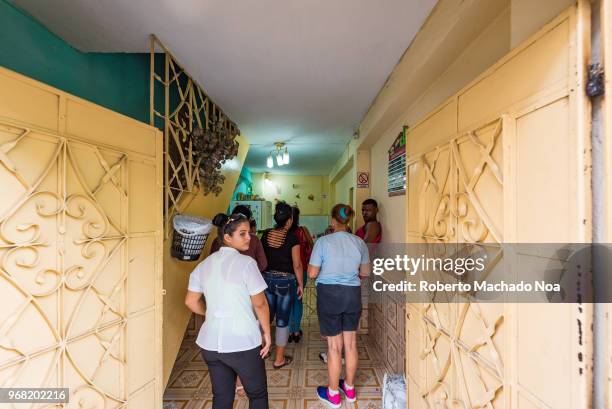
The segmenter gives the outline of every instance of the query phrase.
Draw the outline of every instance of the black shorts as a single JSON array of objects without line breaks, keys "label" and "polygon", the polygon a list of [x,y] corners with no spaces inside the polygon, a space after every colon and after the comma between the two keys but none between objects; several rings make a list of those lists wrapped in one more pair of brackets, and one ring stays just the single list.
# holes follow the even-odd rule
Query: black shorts
[{"label": "black shorts", "polygon": [[361,286],[331,285],[333,284],[317,284],[317,312],[320,328],[320,332],[322,336],[333,336],[341,334],[344,331],[356,331],[358,327],[362,309],[361,296]]}]

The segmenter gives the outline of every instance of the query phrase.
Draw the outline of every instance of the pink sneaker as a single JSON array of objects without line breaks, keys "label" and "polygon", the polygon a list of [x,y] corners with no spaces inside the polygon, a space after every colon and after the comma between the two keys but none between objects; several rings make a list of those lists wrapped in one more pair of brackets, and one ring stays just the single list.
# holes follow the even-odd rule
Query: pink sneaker
[{"label": "pink sneaker", "polygon": [[317,389],[317,395],[320,400],[324,402],[329,406],[335,409],[341,408],[341,399],[339,391],[336,395],[332,396],[329,395],[328,387],[320,386]]},{"label": "pink sneaker", "polygon": [[339,379],[339,388],[345,395],[346,401],[352,403],[356,402],[356,391],[354,387],[351,389],[347,389],[347,388],[343,379]]}]

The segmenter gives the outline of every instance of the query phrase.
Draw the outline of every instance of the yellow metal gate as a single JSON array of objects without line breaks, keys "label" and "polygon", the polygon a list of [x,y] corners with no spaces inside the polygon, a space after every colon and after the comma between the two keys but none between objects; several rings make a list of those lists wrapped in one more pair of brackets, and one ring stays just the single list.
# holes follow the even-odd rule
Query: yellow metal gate
[{"label": "yellow metal gate", "polygon": [[161,174],[161,135],[155,129],[6,70],[0,70],[0,186],[0,380],[0,387],[69,387],[71,392],[69,408],[152,408],[161,406],[161,241],[162,237]]},{"label": "yellow metal gate", "polygon": [[[452,243],[551,243],[584,242],[590,239],[587,102],[582,91],[585,48],[584,10],[572,7],[495,65],[411,129],[407,139],[407,242]],[[407,305],[407,367],[409,408],[532,408],[571,409],[588,408],[591,306],[574,304],[469,304],[433,303]],[[547,263],[555,261],[555,256],[525,254],[518,258],[518,263]]]}]

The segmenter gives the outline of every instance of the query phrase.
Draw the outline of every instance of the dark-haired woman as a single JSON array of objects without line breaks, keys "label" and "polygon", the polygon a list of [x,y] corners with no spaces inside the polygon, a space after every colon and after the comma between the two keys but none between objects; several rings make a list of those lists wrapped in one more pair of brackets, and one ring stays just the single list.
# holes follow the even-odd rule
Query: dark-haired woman
[{"label": "dark-haired woman", "polygon": [[[341,407],[340,391],[344,392],[347,402],[356,402],[354,383],[358,360],[357,349],[357,330],[362,309],[361,300],[361,278],[365,278],[369,273],[370,266],[367,246],[361,238],[347,232],[348,224],[354,215],[353,209],[349,205],[337,204],[332,210],[331,225],[334,232],[320,238],[315,242],[308,268],[308,278],[316,278],[317,298],[317,311],[321,335],[327,337],[328,350],[327,359],[329,382],[327,387],[321,385],[317,389],[317,396],[331,407],[336,408]],[[346,367],[346,379],[340,379],[342,368],[342,360],[341,353],[344,348]]]},{"label": "dark-haired woman", "polygon": [[[214,217],[213,223],[218,227],[218,235],[223,238],[223,247],[200,263],[191,273],[185,303],[190,310],[197,314],[206,316],[205,321],[200,330],[196,342],[202,349],[202,356],[208,366],[213,392],[213,409],[231,409],[234,401],[236,376],[241,378],[252,409],[261,409],[268,408],[267,384],[263,357],[268,353],[271,343],[268,305],[264,293],[267,286],[253,258],[239,253],[248,249],[250,240],[249,227],[249,220],[242,214],[230,216],[220,214]],[[202,297],[202,293],[206,301],[206,314]],[[258,319],[263,330],[263,338],[258,323]]]},{"label": "dark-haired woman", "polygon": [[[261,241],[254,232],[250,228],[251,238],[247,251],[241,251],[241,254],[249,256],[255,259],[256,262],[260,271],[264,271],[267,266],[267,262]],[[236,205],[232,211],[232,215],[243,214],[249,221],[252,227],[252,212],[250,208],[244,205]],[[213,242],[211,246],[210,253],[211,254],[219,250],[223,245],[223,237],[218,236]]]},{"label": "dark-haired woman", "polygon": [[275,208],[274,219],[276,224],[274,228],[265,231],[261,240],[268,263],[268,268],[263,274],[268,287],[265,292],[270,308],[271,318],[276,317],[276,332],[275,336],[276,350],[273,366],[276,370],[292,363],[292,357],[284,355],[285,348],[289,337],[289,318],[292,305],[296,297],[301,298],[303,293],[302,270],[299,241],[294,232],[290,231],[293,220],[293,208],[285,202],[278,202]]},{"label": "dark-haired woman", "polygon": [[[300,255],[303,268],[302,281],[304,287],[306,286],[307,276],[306,271],[314,243],[311,235],[307,227],[300,225],[299,220],[300,211],[298,207],[294,205],[293,210],[293,221],[290,230],[295,233],[300,245]],[[303,308],[302,299],[298,298],[296,293],[294,303],[290,313],[289,326],[290,335],[289,336],[289,342],[294,342],[299,343],[303,334],[301,327],[301,323],[303,314]]]},{"label": "dark-haired woman", "polygon": [[[267,262],[261,241],[252,230],[252,224],[253,222],[251,209],[245,205],[236,205],[232,211],[232,215],[237,215],[242,214],[249,220],[250,230],[249,228],[250,236],[250,240],[248,249],[244,251],[240,251],[241,254],[252,257],[255,260],[260,271],[264,271],[267,266]],[[218,235],[211,245],[210,254],[217,252],[223,245],[223,237]],[[236,383],[236,394],[239,396],[245,396],[244,387],[239,376]]]}]

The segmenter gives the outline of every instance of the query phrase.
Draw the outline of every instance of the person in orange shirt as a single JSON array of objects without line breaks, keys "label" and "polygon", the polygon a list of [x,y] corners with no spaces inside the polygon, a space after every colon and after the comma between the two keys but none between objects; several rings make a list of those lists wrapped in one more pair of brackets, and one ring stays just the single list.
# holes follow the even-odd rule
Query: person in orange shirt
[{"label": "person in orange shirt", "polygon": [[366,244],[375,244],[380,242],[382,238],[382,228],[377,219],[378,207],[376,200],[370,198],[363,201],[361,211],[365,224],[357,230],[355,234],[366,242]]}]

